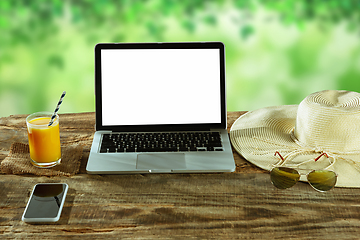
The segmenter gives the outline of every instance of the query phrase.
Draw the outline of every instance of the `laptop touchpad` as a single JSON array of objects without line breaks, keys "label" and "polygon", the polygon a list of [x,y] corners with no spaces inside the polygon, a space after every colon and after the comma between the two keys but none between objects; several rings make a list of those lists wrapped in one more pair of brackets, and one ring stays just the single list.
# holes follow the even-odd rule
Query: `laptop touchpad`
[{"label": "laptop touchpad", "polygon": [[138,169],[155,170],[168,170],[186,169],[185,158],[185,154],[183,153],[161,153],[153,154],[149,153],[149,154],[145,153],[147,154],[138,154],[137,157],[137,161],[136,168]]}]

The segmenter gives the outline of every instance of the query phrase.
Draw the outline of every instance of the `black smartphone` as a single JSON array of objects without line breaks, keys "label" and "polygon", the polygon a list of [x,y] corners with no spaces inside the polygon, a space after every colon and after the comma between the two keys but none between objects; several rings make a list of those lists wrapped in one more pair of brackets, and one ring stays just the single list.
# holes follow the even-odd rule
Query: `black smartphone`
[{"label": "black smartphone", "polygon": [[64,183],[40,183],[35,185],[32,192],[22,217],[22,221],[27,222],[55,222],[59,220],[65,200],[68,189],[68,185]]}]

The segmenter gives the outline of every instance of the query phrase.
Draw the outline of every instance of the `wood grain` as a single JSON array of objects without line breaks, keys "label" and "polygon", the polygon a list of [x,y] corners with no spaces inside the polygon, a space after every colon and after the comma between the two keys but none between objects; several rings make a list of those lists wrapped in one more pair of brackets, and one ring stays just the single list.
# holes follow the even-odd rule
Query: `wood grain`
[{"label": "wood grain", "polygon": [[[246,174],[187,174],[123,175],[88,175],[84,174],[69,178],[40,178],[6,175],[2,176],[0,183],[1,194],[0,201],[1,216],[0,221],[0,234],[5,238],[35,238],[41,234],[41,238],[50,239],[57,237],[126,238],[168,238],[175,237],[179,239],[188,238],[245,238],[254,239],[297,238],[311,238],[334,239],[357,238],[360,232],[359,191],[355,189],[335,189],[325,194],[316,192],[307,183],[300,183],[288,190],[279,190],[272,187],[267,174]],[[34,225],[25,223],[20,220],[32,187],[39,182],[66,182],[70,187],[68,195],[60,221],[56,224]]]},{"label": "wood grain", "polygon": [[[235,173],[211,174],[159,174],[107,175],[89,175],[85,173],[85,167],[93,136],[95,119],[94,113],[60,114],[61,140],[63,145],[75,143],[83,144],[84,150],[81,174],[70,177],[37,177],[29,175],[0,175],[0,239],[62,239],[66,238],[125,239],[239,239],[358,239],[360,235],[360,189],[336,188],[326,193],[315,192],[307,183],[298,183],[292,189],[280,190],[273,187],[267,173],[247,162],[241,156],[234,152],[237,168]],[[70,186],[60,221],[53,224],[27,224],[20,220],[33,186],[42,182],[65,182]],[[0,161],[7,156],[11,143],[17,141],[27,143],[25,115],[17,115],[0,119]],[[228,127],[244,112],[230,112],[228,116]]]}]

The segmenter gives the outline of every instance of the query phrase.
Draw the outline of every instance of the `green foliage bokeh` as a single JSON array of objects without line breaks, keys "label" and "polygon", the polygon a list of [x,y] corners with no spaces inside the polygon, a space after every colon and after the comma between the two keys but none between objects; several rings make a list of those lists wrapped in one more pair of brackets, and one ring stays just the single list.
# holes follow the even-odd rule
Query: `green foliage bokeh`
[{"label": "green foliage bokeh", "polygon": [[298,104],[304,97],[313,92],[326,89],[342,89],[360,92],[360,1],[348,0],[217,0],[210,1],[190,0],[104,0],[100,1],[82,0],[0,0],[0,117],[12,114],[27,114],[38,111],[52,111],[63,90],[67,90],[67,95],[59,112],[73,112],[94,111],[94,45],[100,42],[147,42],[212,41],[223,41],[226,47],[226,58],[228,106],[228,111],[249,110],[272,105],[289,104]]}]

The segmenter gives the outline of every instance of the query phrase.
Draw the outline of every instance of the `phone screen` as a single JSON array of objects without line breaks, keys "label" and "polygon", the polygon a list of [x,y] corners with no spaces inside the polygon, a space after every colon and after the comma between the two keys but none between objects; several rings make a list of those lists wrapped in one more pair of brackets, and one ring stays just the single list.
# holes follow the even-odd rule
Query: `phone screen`
[{"label": "phone screen", "polygon": [[60,216],[65,200],[66,194],[68,189],[68,185],[64,183],[43,183],[39,184],[36,184],[31,195],[23,215],[22,220],[26,222],[54,222],[59,220]]}]

